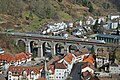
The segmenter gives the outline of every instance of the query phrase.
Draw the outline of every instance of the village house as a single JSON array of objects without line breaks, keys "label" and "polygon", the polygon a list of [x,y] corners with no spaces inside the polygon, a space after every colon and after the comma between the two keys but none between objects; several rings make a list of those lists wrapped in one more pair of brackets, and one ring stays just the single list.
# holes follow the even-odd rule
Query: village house
[{"label": "village house", "polygon": [[120,74],[120,65],[115,63],[112,63],[109,67],[110,74]]},{"label": "village house", "polygon": [[69,73],[67,67],[68,66],[62,63],[56,63],[55,66],[55,75],[54,73],[55,78],[52,80],[65,80],[67,77]]},{"label": "village house", "polygon": [[69,72],[70,73],[74,63],[75,63],[75,59],[74,54],[68,53],[67,53],[65,57],[59,61],[58,62],[58,63],[62,63],[66,64],[67,68]]},{"label": "village house", "polygon": [[116,29],[118,27],[119,23],[117,19],[112,19],[114,20],[108,20],[107,24],[108,22],[108,29]]},{"label": "village house", "polygon": [[25,80],[23,79],[28,80],[35,80],[41,77],[41,73],[40,72],[42,71],[43,67],[41,66],[36,67],[32,66],[10,66],[8,70],[8,80]]},{"label": "village house", "polygon": [[96,59],[97,67],[102,67],[104,65],[109,63],[110,62],[109,59],[109,53],[107,48],[98,48],[97,51]]},{"label": "village house", "polygon": [[88,15],[85,19],[85,25],[91,25],[92,24],[94,20],[93,17],[89,16]]},{"label": "village house", "polygon": [[22,53],[16,54],[13,56],[9,54],[0,54],[0,66],[1,66],[5,69],[9,69],[7,68],[11,65],[20,65],[27,62],[31,61],[31,55],[28,53],[20,52]]},{"label": "village house", "polygon": [[0,54],[4,53],[5,52],[1,47],[0,50]]},{"label": "village house", "polygon": [[108,19],[112,20],[120,17],[120,15],[118,14],[114,14],[112,13],[108,15]]},{"label": "village house", "polygon": [[82,73],[81,77],[85,80],[92,80],[92,75],[93,75],[95,70],[94,66],[95,60],[93,56],[93,55],[90,54],[90,55],[86,57],[83,59],[83,63],[81,67],[81,75]]}]

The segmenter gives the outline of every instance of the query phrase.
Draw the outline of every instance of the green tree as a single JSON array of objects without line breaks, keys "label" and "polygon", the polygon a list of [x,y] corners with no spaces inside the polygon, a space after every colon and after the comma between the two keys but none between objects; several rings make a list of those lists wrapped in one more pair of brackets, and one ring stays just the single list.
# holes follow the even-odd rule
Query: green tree
[{"label": "green tree", "polygon": [[96,34],[98,30],[98,24],[99,26],[98,22],[98,18],[93,26],[93,30]]},{"label": "green tree", "polygon": [[89,9],[89,12],[93,12],[93,10],[94,10],[92,5],[91,2],[88,2],[88,5],[87,5]]}]

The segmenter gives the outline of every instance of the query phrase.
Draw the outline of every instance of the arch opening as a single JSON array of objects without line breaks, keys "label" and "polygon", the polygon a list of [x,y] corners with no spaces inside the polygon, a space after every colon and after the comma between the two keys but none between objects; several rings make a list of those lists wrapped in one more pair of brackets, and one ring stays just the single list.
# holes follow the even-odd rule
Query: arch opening
[{"label": "arch opening", "polygon": [[72,53],[73,53],[77,50],[78,50],[77,46],[75,45],[70,45],[69,48],[69,52]]},{"label": "arch opening", "polygon": [[24,41],[22,40],[18,40],[18,41],[17,45],[20,52],[25,52],[26,50],[26,45]]},{"label": "arch opening", "polygon": [[43,48],[43,56],[49,58],[53,57],[52,56],[51,50],[51,46],[50,43],[46,42],[44,42],[42,46]]},{"label": "arch opening", "polygon": [[55,49],[56,55],[64,55],[64,45],[63,45],[59,43],[58,42],[55,46]]},{"label": "arch opening", "polygon": [[31,41],[30,44],[30,48],[31,52],[33,55],[33,57],[37,57],[38,53],[38,43],[34,42],[36,41]]}]

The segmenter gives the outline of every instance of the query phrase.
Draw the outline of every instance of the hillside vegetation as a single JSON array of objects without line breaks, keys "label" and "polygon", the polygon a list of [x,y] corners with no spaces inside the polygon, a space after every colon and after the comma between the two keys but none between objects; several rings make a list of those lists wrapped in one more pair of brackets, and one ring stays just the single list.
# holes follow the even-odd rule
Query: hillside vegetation
[{"label": "hillside vegetation", "polygon": [[[70,20],[83,19],[83,17],[88,15],[96,17],[101,16],[105,16],[109,13],[114,12],[119,12],[120,0],[0,0],[0,31],[5,31],[10,29],[16,31],[23,32],[34,31],[38,29],[45,24],[46,24],[49,22],[61,21]],[[13,52],[17,52],[13,50],[12,50],[14,46],[13,43],[9,42],[9,40],[6,39],[1,37],[0,42],[0,47],[6,48],[12,51]],[[9,46],[6,46],[7,43],[8,44],[9,43]],[[6,45],[1,45],[3,44],[1,43],[5,44]]]},{"label": "hillside vegetation", "polygon": [[119,2],[120,0],[114,1],[116,0],[0,0],[0,30],[4,31],[3,30],[12,28],[18,31],[32,31],[37,29],[44,24],[48,22],[55,21],[71,20],[74,19],[82,19],[84,15],[85,16],[87,15],[96,16],[105,16],[109,13],[115,11],[119,11],[119,7],[120,3]]}]

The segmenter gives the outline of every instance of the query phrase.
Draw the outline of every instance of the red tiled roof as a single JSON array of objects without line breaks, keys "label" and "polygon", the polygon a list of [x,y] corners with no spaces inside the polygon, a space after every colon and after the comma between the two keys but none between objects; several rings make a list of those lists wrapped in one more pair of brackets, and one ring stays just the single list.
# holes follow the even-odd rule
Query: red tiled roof
[{"label": "red tiled roof", "polygon": [[0,60],[6,60],[7,62],[14,61],[16,59],[14,57],[9,54],[0,54]]},{"label": "red tiled roof", "polygon": [[23,72],[26,71],[28,76],[28,73],[29,75],[31,71],[34,71],[37,75],[39,72],[41,68],[42,70],[43,66],[36,66],[38,67],[30,66],[10,66],[8,70],[8,71],[17,73],[18,75],[22,75]]},{"label": "red tiled roof", "polygon": [[24,59],[28,58],[28,54],[27,56],[26,53],[22,52],[18,54],[15,54],[15,59],[18,60]]},{"label": "red tiled roof", "polygon": [[83,60],[83,62],[87,62],[94,63],[95,62],[95,58],[94,60],[93,55],[89,55],[86,59]]},{"label": "red tiled roof", "polygon": [[68,53],[64,58],[65,61],[69,63],[71,62],[74,57],[71,53]]},{"label": "red tiled roof", "polygon": [[18,60],[27,59],[31,57],[30,54],[27,53],[27,54],[23,52],[22,52],[18,54],[16,54],[13,56],[9,54],[0,54],[0,60],[6,60],[8,62]]}]

